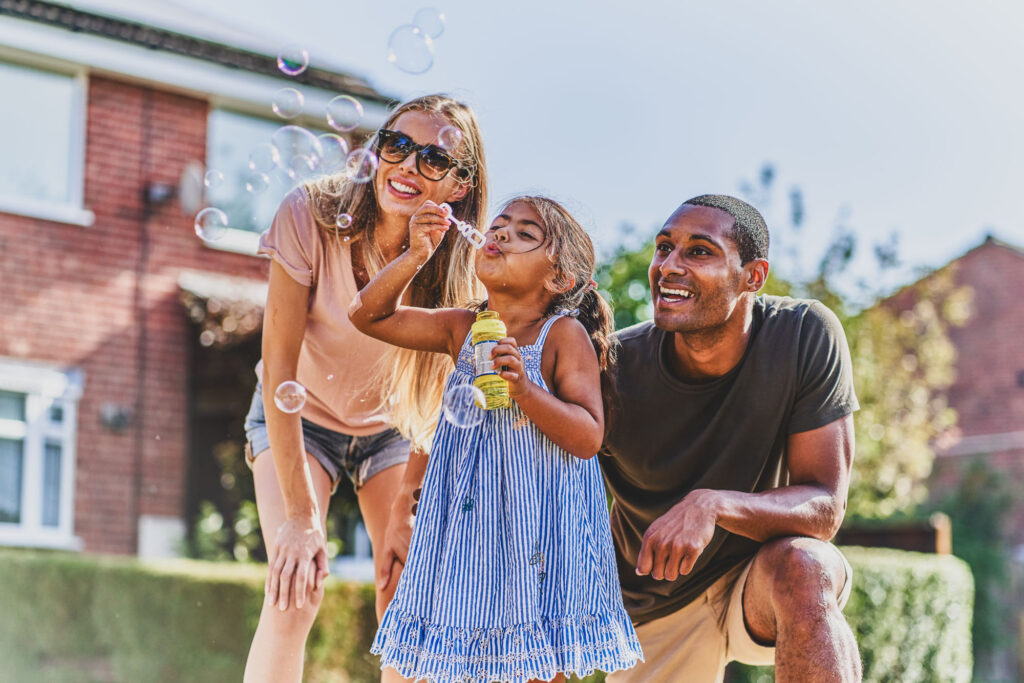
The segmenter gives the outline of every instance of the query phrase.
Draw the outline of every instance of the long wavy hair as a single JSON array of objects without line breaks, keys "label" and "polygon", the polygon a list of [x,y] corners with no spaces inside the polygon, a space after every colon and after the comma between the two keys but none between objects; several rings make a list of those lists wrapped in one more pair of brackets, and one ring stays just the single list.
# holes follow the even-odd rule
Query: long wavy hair
[{"label": "long wavy hair", "polygon": [[503,210],[516,203],[524,203],[533,208],[542,219],[547,238],[546,254],[554,266],[555,274],[552,284],[558,289],[568,288],[553,298],[545,314],[551,316],[562,310],[569,311],[581,322],[588,333],[598,358],[601,374],[602,401],[605,413],[606,434],[614,418],[615,396],[614,366],[617,359],[617,345],[611,336],[614,331],[614,320],[611,307],[599,294],[593,282],[596,260],[593,242],[585,230],[564,206],[551,198],[535,195],[521,195],[504,202]]},{"label": "long wavy hair", "polygon": [[[378,362],[376,378],[381,388],[383,405],[387,407],[390,422],[417,448],[427,450],[439,417],[444,379],[454,366],[447,355],[390,347]],[[322,231],[336,239],[346,239],[359,254],[371,279],[387,264],[374,233],[380,212],[374,182],[353,183],[341,174],[318,179],[305,185],[314,219]],[[412,111],[441,115],[463,134],[458,148],[447,151],[458,161],[455,178],[470,187],[463,198],[450,203],[455,217],[476,226],[485,225],[487,199],[487,171],[481,135],[476,117],[469,106],[445,95],[435,94],[416,98],[399,105],[391,114],[382,128],[390,128],[402,114]],[[410,289],[411,305],[430,308],[458,307],[480,297],[483,290],[475,275],[473,248],[456,230],[449,230],[431,258],[413,279]],[[343,228],[338,226],[337,217],[344,212],[352,216],[351,224]],[[375,141],[374,135],[366,143],[370,149]]]}]

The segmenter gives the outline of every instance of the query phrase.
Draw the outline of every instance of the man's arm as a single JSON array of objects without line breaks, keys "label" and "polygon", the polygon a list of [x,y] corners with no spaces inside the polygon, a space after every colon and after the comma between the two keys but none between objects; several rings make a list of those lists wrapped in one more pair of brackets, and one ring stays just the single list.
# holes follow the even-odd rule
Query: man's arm
[{"label": "man's arm", "polygon": [[664,515],[653,522],[644,535],[637,562],[637,573],[671,581],[689,573],[711,539],[717,525],[736,534],[760,541],[783,536],[805,536],[827,541],[835,535],[844,517],[854,450],[853,416],[848,415],[817,429],[790,435],[787,444],[787,457],[790,482],[788,486],[757,493],[701,489],[693,491]]}]

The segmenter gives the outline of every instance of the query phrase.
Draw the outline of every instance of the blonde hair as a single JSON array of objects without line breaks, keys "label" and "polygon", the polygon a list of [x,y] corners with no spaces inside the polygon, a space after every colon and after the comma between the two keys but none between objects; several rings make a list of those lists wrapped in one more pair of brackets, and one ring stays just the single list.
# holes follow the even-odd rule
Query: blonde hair
[{"label": "blonde hair", "polygon": [[[392,347],[379,359],[375,378],[381,386],[382,400],[387,407],[390,421],[415,448],[428,449],[439,417],[444,379],[454,366],[448,355]],[[352,250],[358,249],[371,279],[388,263],[373,236],[379,213],[374,183],[352,183],[343,176],[337,175],[319,179],[306,185],[312,214],[320,229],[330,236],[352,240]],[[450,202],[455,218],[481,227],[486,219],[487,185],[486,163],[477,118],[468,106],[445,95],[435,94],[416,98],[400,105],[391,114],[382,128],[390,128],[402,114],[411,111],[439,114],[462,132],[462,141],[458,148],[448,152],[458,160],[457,181],[470,187],[461,200]],[[472,246],[454,230],[449,230],[431,259],[413,279],[410,290],[411,304],[418,307],[437,308],[457,307],[481,296],[482,288],[475,275]],[[342,211],[352,216],[351,224],[345,228],[338,228],[337,217]]]},{"label": "blonde hair", "polygon": [[613,370],[617,354],[617,346],[611,336],[614,330],[614,320],[611,307],[599,294],[593,282],[596,260],[593,242],[585,230],[563,205],[551,198],[535,195],[521,195],[504,202],[503,210],[517,203],[523,203],[534,209],[542,219],[547,241],[546,252],[554,267],[553,285],[558,289],[567,288],[552,299],[546,314],[550,316],[561,310],[569,311],[576,317],[588,332],[600,364],[602,396],[605,412],[606,433],[613,419],[615,390]]}]

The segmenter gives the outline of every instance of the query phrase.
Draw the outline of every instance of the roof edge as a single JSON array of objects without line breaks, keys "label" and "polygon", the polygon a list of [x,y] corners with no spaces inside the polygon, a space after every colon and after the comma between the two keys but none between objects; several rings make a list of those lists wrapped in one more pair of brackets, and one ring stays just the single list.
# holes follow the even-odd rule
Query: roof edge
[{"label": "roof edge", "polygon": [[[267,55],[131,20],[83,10],[63,4],[38,0],[0,0],[0,16],[9,16],[77,33],[87,34],[213,63],[218,65],[284,79],[278,68],[275,56]],[[396,104],[399,100],[379,92],[363,79],[354,75],[311,66],[300,75],[287,77],[288,82],[299,83],[321,89],[347,93],[388,106]]]}]

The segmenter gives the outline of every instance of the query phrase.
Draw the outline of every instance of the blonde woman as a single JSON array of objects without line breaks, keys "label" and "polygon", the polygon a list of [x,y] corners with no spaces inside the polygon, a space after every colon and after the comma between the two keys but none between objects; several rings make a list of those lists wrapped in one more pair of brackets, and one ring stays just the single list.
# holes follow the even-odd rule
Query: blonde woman
[{"label": "blonde woman", "polygon": [[[327,566],[324,526],[330,497],[343,474],[352,479],[373,550],[377,586],[376,607],[378,620],[392,597],[410,544],[412,491],[420,485],[427,464],[426,451],[440,407],[442,383],[453,363],[445,356],[396,349],[357,332],[346,315],[351,299],[377,272],[408,249],[410,217],[427,201],[450,204],[456,217],[480,226],[486,217],[486,167],[479,129],[473,112],[465,105],[443,95],[430,95],[400,105],[370,142],[380,164],[371,183],[357,184],[332,176],[297,189],[285,197],[270,229],[261,237],[260,252],[273,258],[264,318],[260,378],[246,422],[249,461],[254,473],[256,500],[269,563],[265,600],[245,671],[245,681],[301,681],[305,641],[319,608]],[[406,298],[411,305],[448,308],[479,296],[468,243],[453,230],[438,247],[438,255],[417,274]],[[305,386],[307,399],[300,413],[286,413],[275,406],[275,389],[288,380]],[[456,145],[449,144],[439,145],[439,133],[452,126],[462,134]],[[390,670],[384,679],[398,680]]]}]

